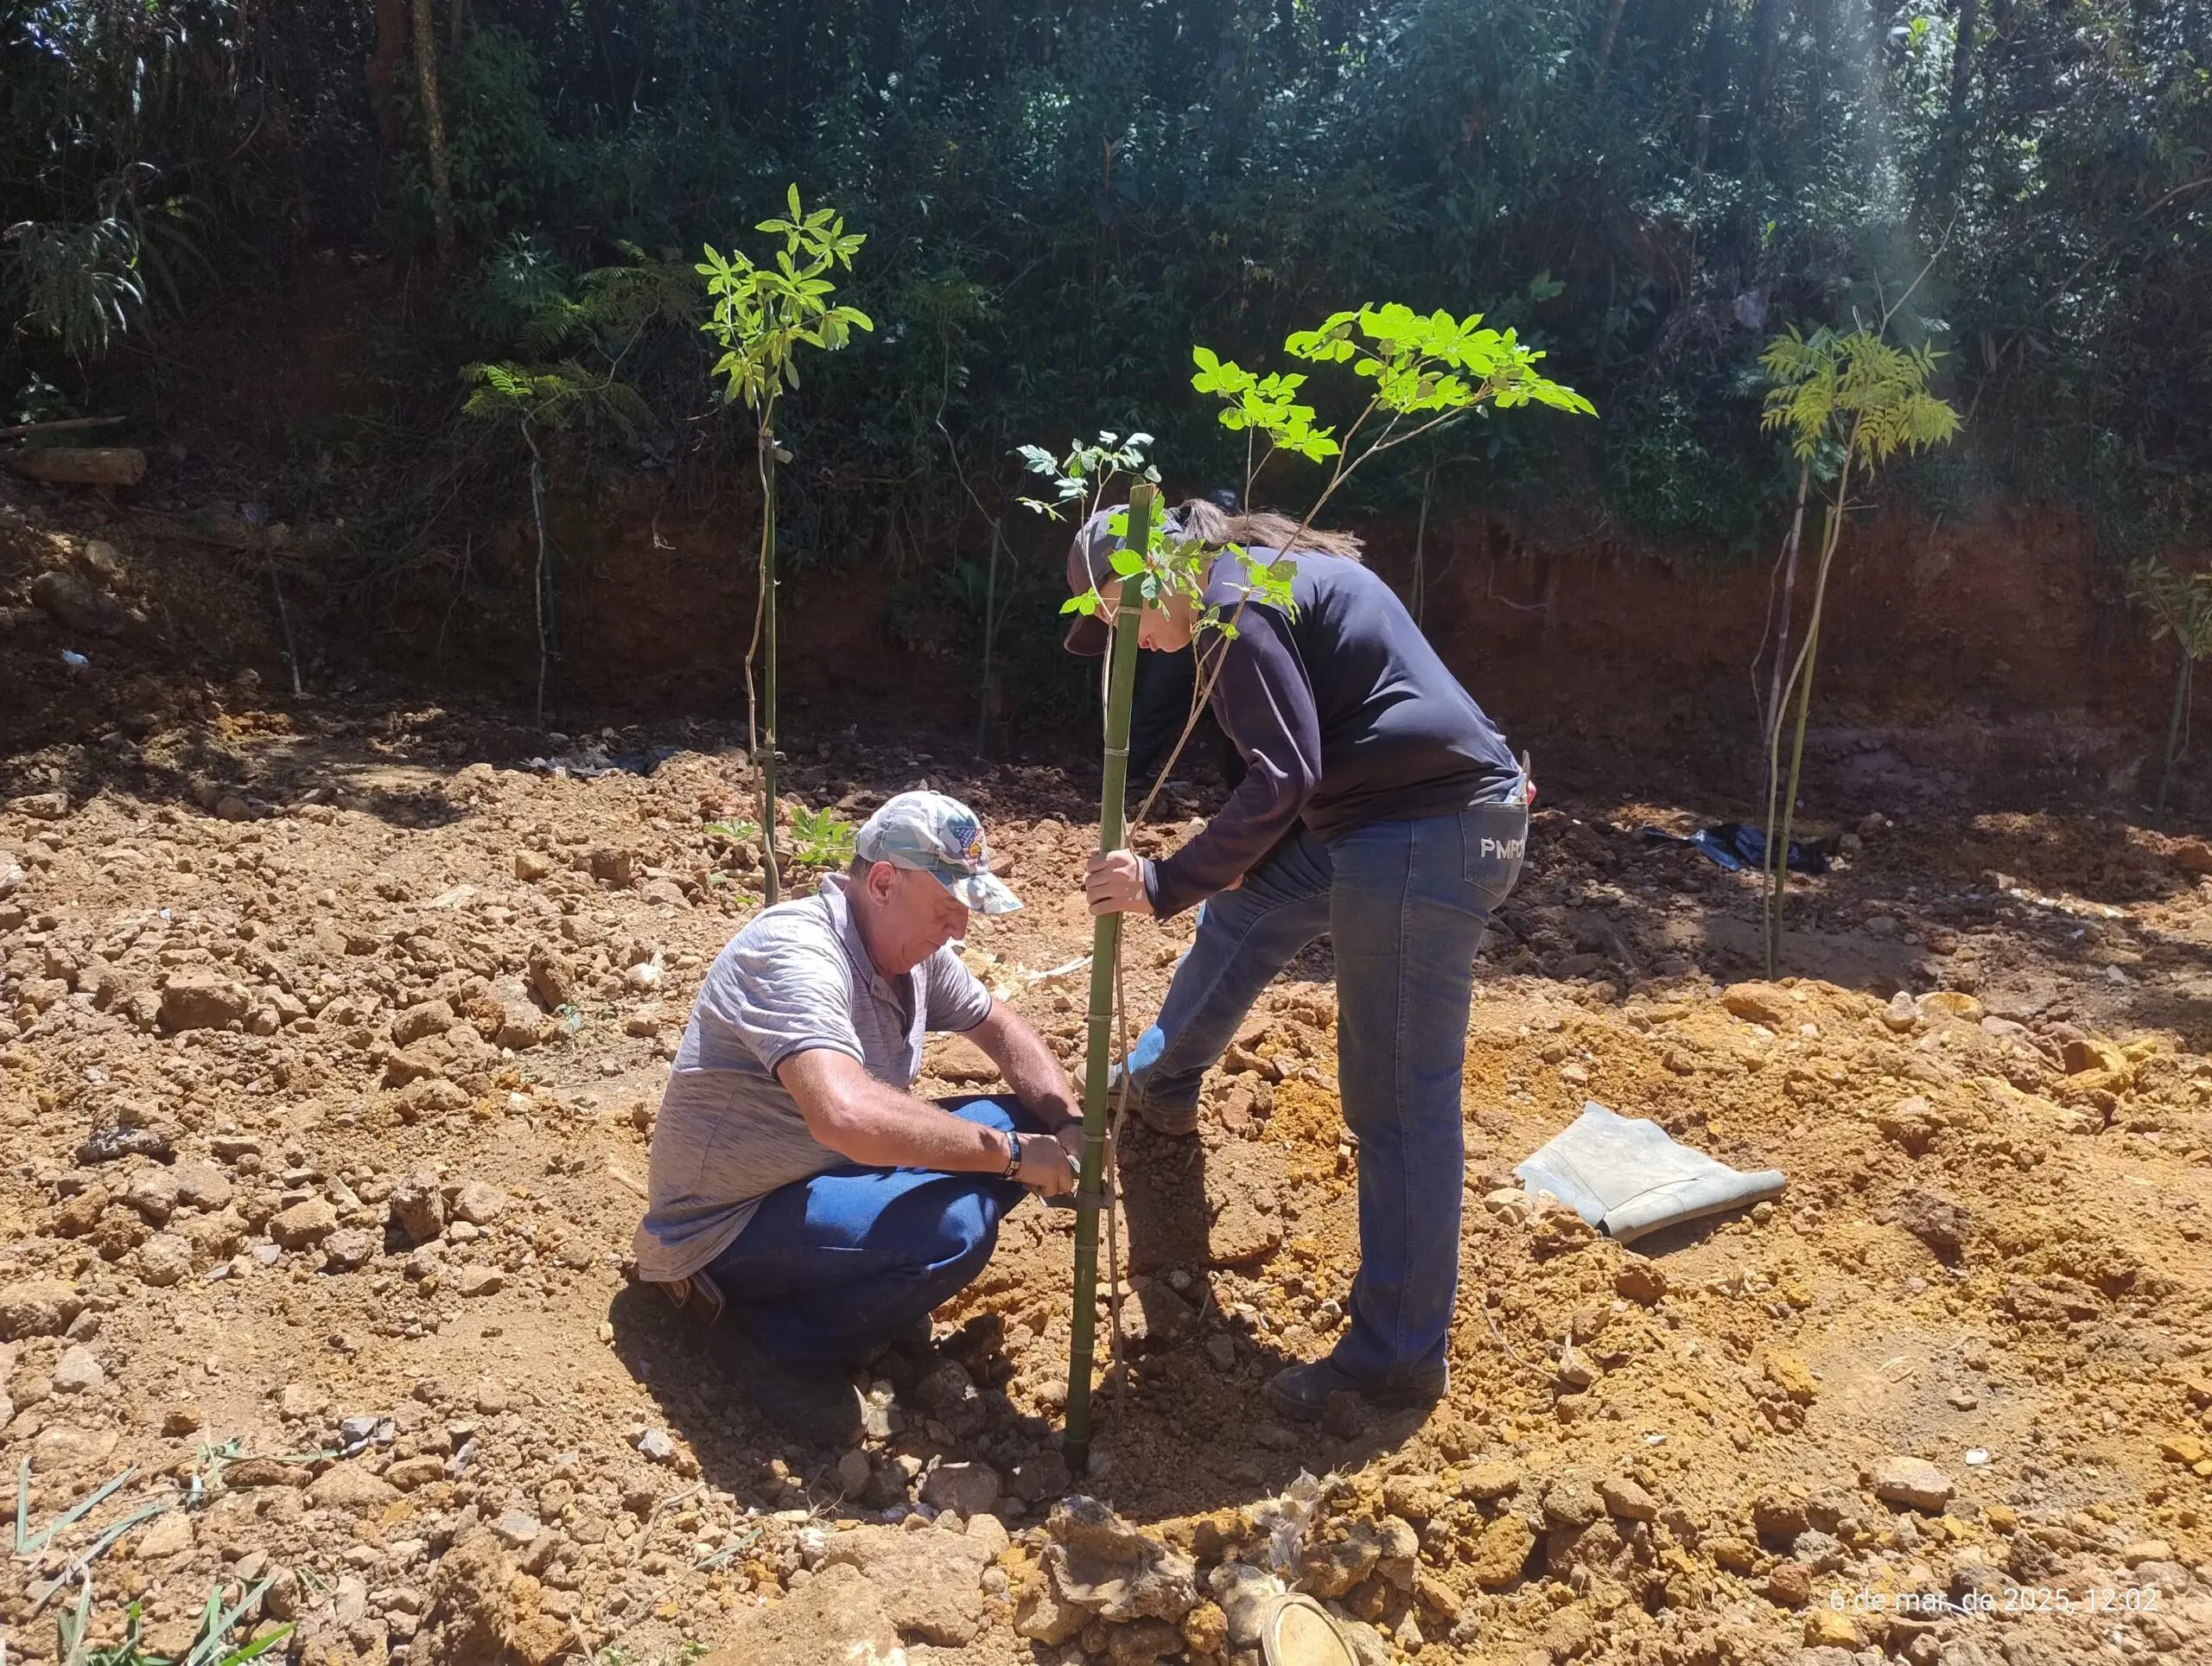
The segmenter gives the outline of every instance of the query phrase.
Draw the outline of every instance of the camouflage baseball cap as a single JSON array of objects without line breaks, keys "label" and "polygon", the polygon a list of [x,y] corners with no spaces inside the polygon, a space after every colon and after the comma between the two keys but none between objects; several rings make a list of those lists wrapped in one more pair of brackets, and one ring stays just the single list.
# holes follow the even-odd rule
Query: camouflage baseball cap
[{"label": "camouflage baseball cap", "polygon": [[1021,907],[1019,899],[989,870],[989,857],[980,820],[967,806],[944,794],[916,791],[895,795],[870,817],[855,836],[855,854],[861,859],[929,873],[969,909],[988,914],[1003,914]]}]

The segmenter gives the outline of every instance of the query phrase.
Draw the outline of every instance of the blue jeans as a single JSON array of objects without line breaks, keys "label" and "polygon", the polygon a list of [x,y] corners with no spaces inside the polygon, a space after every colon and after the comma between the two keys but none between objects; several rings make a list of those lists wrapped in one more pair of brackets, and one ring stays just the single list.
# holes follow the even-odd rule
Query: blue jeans
[{"label": "blue jeans", "polygon": [[1474,961],[1497,908],[1519,877],[1529,820],[1524,804],[1474,805],[1453,816],[1367,823],[1325,845],[1302,830],[1235,890],[1217,894],[1203,905],[1196,938],[1176,970],[1159,1019],[1132,1051],[1133,1086],[1157,1104],[1194,1106],[1205,1072],[1218,1060],[1258,995],[1295,955],[1325,932],[1332,939],[1338,1002],[1338,1089],[1346,1124],[1359,1140],[1358,1196],[1362,1262],[1348,1301],[1349,1325],[1331,1355],[1338,1369],[1373,1387],[1429,1387],[1442,1377],[1456,1291],[1464,1166],[1462,1077]]},{"label": "blue jeans", "polygon": [[[853,1361],[957,1294],[982,1270],[995,1246],[1000,1220],[1028,1193],[1020,1183],[978,1173],[847,1165],[779,1188],[764,1198],[750,1223],[707,1269],[729,1305],[729,1315],[771,1356],[796,1364]],[[976,1097],[940,1102],[942,1108],[966,1121],[1002,1129],[1043,1132],[1043,1126],[1012,1098]]]}]

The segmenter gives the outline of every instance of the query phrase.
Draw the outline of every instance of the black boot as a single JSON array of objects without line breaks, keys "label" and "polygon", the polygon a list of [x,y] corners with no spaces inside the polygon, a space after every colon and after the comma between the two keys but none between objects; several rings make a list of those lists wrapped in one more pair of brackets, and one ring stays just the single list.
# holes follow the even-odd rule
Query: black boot
[{"label": "black boot", "polygon": [[1266,1399],[1281,1412],[1305,1421],[1319,1421],[1326,1414],[1331,1396],[1349,1391],[1377,1410],[1397,1410],[1431,1406],[1442,1398],[1448,1386],[1448,1371],[1439,1371],[1433,1378],[1424,1382],[1384,1385],[1370,1384],[1340,1370],[1329,1359],[1287,1366],[1267,1380],[1263,1390]]},{"label": "black boot", "polygon": [[839,1364],[785,1362],[772,1357],[728,1314],[707,1332],[709,1349],[739,1376],[762,1415],[784,1431],[810,1442],[849,1447],[858,1441],[863,1428],[860,1397],[847,1370]]}]

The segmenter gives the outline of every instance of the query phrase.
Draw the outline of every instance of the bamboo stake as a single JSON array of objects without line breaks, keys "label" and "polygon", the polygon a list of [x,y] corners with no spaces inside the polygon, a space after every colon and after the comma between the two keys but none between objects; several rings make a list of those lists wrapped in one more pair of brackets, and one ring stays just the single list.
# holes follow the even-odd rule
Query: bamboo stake
[{"label": "bamboo stake", "polygon": [[[1109,912],[1095,919],[1089,1003],[1082,1154],[1078,1172],[1070,1365],[1063,1449],[1071,1474],[1086,1473],[1090,1444],[1090,1404],[1095,1353],[1099,1210],[1108,1205],[1103,1194],[1103,1158],[1108,1130],[1108,1079],[1110,1066],[1121,915]],[[1141,601],[1126,580],[1122,601],[1116,610],[1107,670],[1100,834],[1101,851],[1118,849],[1124,839],[1128,738]],[[1126,543],[1132,550],[1147,550],[1159,498],[1157,486],[1138,483],[1130,493]]]},{"label": "bamboo stake", "polygon": [[772,906],[780,900],[781,877],[778,844],[779,673],[779,612],[775,592],[778,585],[772,437],[764,427],[761,443],[769,449],[763,464],[768,483],[764,506],[764,549],[761,581],[766,599],[762,777],[762,845],[766,879],[766,900]]}]

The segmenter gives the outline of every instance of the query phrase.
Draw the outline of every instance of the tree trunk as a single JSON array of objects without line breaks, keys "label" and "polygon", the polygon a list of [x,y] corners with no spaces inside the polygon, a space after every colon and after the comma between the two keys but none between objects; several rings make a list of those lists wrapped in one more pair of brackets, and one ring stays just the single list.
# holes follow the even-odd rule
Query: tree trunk
[{"label": "tree trunk", "polygon": [[1755,68],[1745,113],[1746,171],[1756,173],[1777,77],[1785,8],[1784,0],[1760,0],[1753,21]]},{"label": "tree trunk", "polygon": [[408,0],[374,0],[374,46],[365,65],[365,79],[371,92],[380,151],[387,157],[397,153],[404,143],[404,124],[395,99],[400,66],[407,54],[409,26],[407,17]]},{"label": "tree trunk", "polygon": [[2164,817],[2173,767],[2178,753],[2189,703],[2193,661],[2186,643],[2177,640],[2177,662],[2174,692],[2160,779],[2153,813]]},{"label": "tree trunk", "polygon": [[1944,148],[1942,151],[1942,193],[1947,208],[1958,200],[1958,189],[1967,175],[1967,144],[1974,134],[1967,106],[1974,101],[1974,39],[1982,22],[1982,0],[1958,0],[1958,39],[1951,41],[1951,106],[1944,130]]},{"label": "tree trunk", "polygon": [[1595,50],[1592,89],[1593,94],[1603,90],[1618,30],[1627,0],[1611,0],[1605,22]]},{"label": "tree trunk", "polygon": [[1955,145],[1962,143],[1967,126],[1967,107],[1972,86],[1974,41],[1979,24],[1979,0],[1958,0],[1957,32],[1955,42],[1948,106],[1949,124]]},{"label": "tree trunk", "polygon": [[421,95],[426,148],[433,188],[438,255],[441,264],[450,264],[454,251],[454,236],[446,137],[437,85],[436,48],[431,0],[412,0],[413,36],[416,70]]},{"label": "tree trunk", "polygon": [[1713,114],[1723,104],[1726,95],[1730,43],[1727,27],[1729,10],[1726,0],[1714,0],[1708,10],[1700,66],[1699,103],[1693,152],[1693,172],[1701,174],[1706,167],[1710,149]]},{"label": "tree trunk", "polygon": [[761,769],[761,830],[766,900],[771,906],[780,900],[781,873],[777,842],[779,658],[776,555],[775,442],[765,412],[759,427],[758,459],[763,493],[763,531],[760,562],[759,638],[763,654],[760,744],[756,757]]},{"label": "tree trunk", "polygon": [[148,467],[145,451],[136,448],[26,448],[6,453],[7,464],[24,478],[52,484],[130,486],[142,482]]},{"label": "tree trunk", "polygon": [[1996,82],[2008,55],[2012,35],[2013,0],[1992,0],[1990,39],[1984,58],[1984,99],[1994,98]]},{"label": "tree trunk", "polygon": [[[1090,1400],[1095,1355],[1099,1211],[1111,1205],[1101,1197],[1108,1117],[1108,1095],[1121,915],[1103,914],[1095,919],[1089,1002],[1082,1156],[1078,1168],[1070,1359],[1064,1448],[1070,1472],[1079,1478],[1086,1472],[1090,1439]],[[1117,608],[1108,666],[1099,847],[1103,852],[1116,849],[1124,841],[1128,739],[1137,651],[1138,607]],[[1130,492],[1126,544],[1132,550],[1147,549],[1159,488],[1139,483]]]}]

